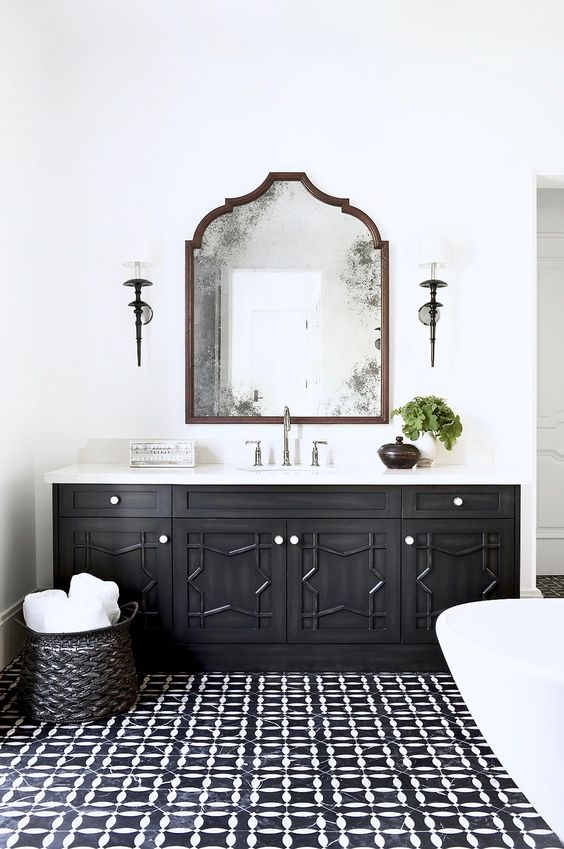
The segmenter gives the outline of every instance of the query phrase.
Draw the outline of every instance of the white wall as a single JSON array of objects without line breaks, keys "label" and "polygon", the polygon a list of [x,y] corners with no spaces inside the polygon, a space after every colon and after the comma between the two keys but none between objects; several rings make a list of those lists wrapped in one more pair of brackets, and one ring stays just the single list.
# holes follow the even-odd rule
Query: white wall
[{"label": "white wall", "polygon": [[35,586],[35,534],[33,434],[36,421],[34,374],[36,362],[34,323],[34,278],[33,255],[36,232],[34,209],[36,201],[37,157],[38,46],[33,21],[23,4],[12,0],[0,4],[0,333],[0,668],[13,653],[22,635],[11,619],[23,595]]},{"label": "white wall", "polygon": [[[43,471],[72,461],[89,438],[167,435],[219,436],[220,428],[184,425],[183,368],[184,243],[206,211],[257,186],[269,170],[305,170],[319,187],[364,208],[390,242],[391,326],[391,404],[403,403],[414,394],[441,393],[463,417],[466,445],[480,443],[493,450],[497,464],[515,464],[523,490],[523,588],[534,584],[535,308],[535,171],[564,171],[564,53],[561,49],[564,8],[558,0],[514,4],[506,0],[479,0],[471,4],[410,0],[165,0],[38,0],[34,5],[48,52],[42,68],[41,153],[39,256],[42,271],[39,308],[43,317],[39,368],[40,450],[37,461],[39,583],[46,582],[51,569],[49,491],[42,481]],[[122,288],[122,237],[141,230],[159,245],[151,299],[156,318],[146,332],[145,365],[137,370],[127,291]],[[417,309],[423,301],[416,251],[418,237],[433,230],[451,239],[453,252],[438,339],[436,369],[430,370],[427,331],[418,321]],[[397,431],[397,426],[361,428],[365,457]],[[314,426],[302,432],[335,440],[351,431]],[[223,433],[243,439],[256,433],[255,426],[224,427]]]},{"label": "white wall", "polygon": [[538,310],[539,314],[538,405],[537,453],[538,457],[538,516],[537,539],[537,574],[564,574],[564,430],[564,335],[562,331],[562,317],[564,313],[564,189],[539,189],[537,222],[538,232]]}]

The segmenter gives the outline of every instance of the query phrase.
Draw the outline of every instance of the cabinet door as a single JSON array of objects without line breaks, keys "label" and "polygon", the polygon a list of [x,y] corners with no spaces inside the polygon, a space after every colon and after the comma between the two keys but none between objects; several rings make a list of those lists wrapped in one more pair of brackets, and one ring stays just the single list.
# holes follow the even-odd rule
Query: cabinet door
[{"label": "cabinet door", "polygon": [[113,580],[118,584],[120,591],[120,603],[136,600],[140,607],[136,622],[136,629],[171,632],[172,616],[171,587],[172,578],[171,519],[129,518],[79,518],[59,520],[59,537],[57,573],[57,585],[67,590],[72,575],[82,572],[88,572],[104,580]]},{"label": "cabinet door", "polygon": [[514,522],[509,519],[461,519],[405,520],[402,524],[403,547],[402,552],[402,642],[436,642],[435,625],[438,615],[445,609],[461,603],[514,596],[516,591],[516,573],[514,553]]},{"label": "cabinet door", "polygon": [[288,641],[295,643],[383,643],[399,641],[399,588],[400,582],[399,521],[391,519],[349,519],[342,520],[312,519],[288,521]]},{"label": "cabinet door", "polygon": [[[174,636],[176,641],[201,643],[285,643],[286,546],[285,541],[286,524],[284,520],[256,519],[174,519]],[[276,544],[274,537],[279,537],[282,544]]]}]

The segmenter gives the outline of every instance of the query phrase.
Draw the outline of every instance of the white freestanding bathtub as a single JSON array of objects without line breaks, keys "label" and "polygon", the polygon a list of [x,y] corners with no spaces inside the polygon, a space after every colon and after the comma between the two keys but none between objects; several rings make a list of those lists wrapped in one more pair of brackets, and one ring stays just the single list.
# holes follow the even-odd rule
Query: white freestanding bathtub
[{"label": "white freestanding bathtub", "polygon": [[475,602],[454,607],[443,612],[437,619],[437,634],[448,665],[465,701],[479,728],[509,774],[554,832],[564,843],[564,599],[511,599]]}]

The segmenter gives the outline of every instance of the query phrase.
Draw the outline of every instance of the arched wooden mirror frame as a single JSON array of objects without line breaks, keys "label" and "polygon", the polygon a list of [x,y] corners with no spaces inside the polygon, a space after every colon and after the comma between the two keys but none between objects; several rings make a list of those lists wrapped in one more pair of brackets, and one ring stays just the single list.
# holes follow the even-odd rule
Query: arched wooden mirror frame
[{"label": "arched wooden mirror frame", "polygon": [[317,188],[304,172],[271,172],[260,186],[253,191],[241,197],[226,199],[224,205],[211,211],[200,221],[191,240],[187,240],[185,246],[186,282],[186,423],[246,424],[283,423],[282,410],[280,416],[239,415],[235,416],[210,416],[194,415],[194,283],[195,251],[201,247],[204,234],[209,225],[221,216],[231,214],[235,208],[255,201],[267,192],[276,181],[299,181],[312,196],[321,202],[340,209],[343,214],[353,216],[362,222],[369,231],[374,248],[381,250],[380,333],[380,415],[307,416],[302,416],[292,413],[292,419],[295,423],[350,424],[376,424],[387,423],[389,419],[389,276],[388,268],[389,248],[388,242],[382,239],[375,223],[365,212],[351,205],[348,198],[340,198],[329,195]]}]

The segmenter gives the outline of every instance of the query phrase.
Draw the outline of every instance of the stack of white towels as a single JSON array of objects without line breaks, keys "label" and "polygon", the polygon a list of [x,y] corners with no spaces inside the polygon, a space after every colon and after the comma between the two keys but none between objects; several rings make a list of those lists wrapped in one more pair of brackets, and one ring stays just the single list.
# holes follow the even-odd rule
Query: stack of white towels
[{"label": "stack of white towels", "polygon": [[116,624],[120,617],[120,609],[118,604],[119,592],[118,585],[112,581],[103,581],[88,573],[80,573],[72,577],[68,595],[61,590],[46,590],[26,595],[23,604],[23,614],[26,625],[35,632],[44,633],[67,633],[94,630]]}]

